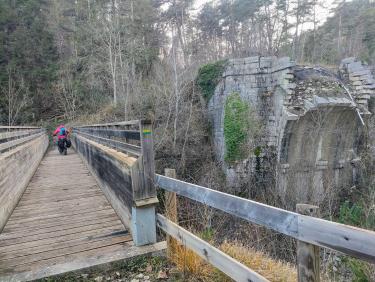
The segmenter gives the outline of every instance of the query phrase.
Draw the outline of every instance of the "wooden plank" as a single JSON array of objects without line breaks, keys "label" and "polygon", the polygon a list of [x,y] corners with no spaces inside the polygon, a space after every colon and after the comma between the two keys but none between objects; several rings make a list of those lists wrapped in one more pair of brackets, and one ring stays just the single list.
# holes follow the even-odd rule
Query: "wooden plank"
[{"label": "wooden plank", "polygon": [[85,128],[82,128],[78,129],[78,132],[85,132],[91,134],[96,135],[107,138],[113,137],[124,138],[135,140],[140,140],[140,134],[139,130],[128,130],[108,129],[101,129],[89,127]]},{"label": "wooden plank", "polygon": [[[173,222],[178,224],[178,220],[177,201],[177,197],[175,192],[170,192],[166,191],[165,196],[165,203],[166,217]],[[176,173],[175,169],[165,169],[165,176],[171,178],[176,179]]]},{"label": "wooden plank", "polygon": [[90,250],[121,243],[129,242],[129,236],[124,236],[122,237],[105,238],[107,240],[92,241],[86,242],[79,245],[73,247],[69,247],[58,249],[52,251],[35,254],[28,255],[14,258],[10,260],[4,260],[0,259],[0,269],[6,269],[10,267],[13,268],[19,265],[27,264],[36,262],[42,260],[74,254]]},{"label": "wooden plank", "polygon": [[47,213],[51,214],[55,213],[59,214],[62,212],[68,212],[72,209],[76,208],[89,209],[96,210],[95,207],[101,208],[105,207],[109,207],[108,203],[102,195],[99,196],[83,199],[65,201],[72,205],[67,207],[63,202],[56,203],[56,206],[50,205],[52,206],[46,205],[35,205],[35,209],[32,207],[22,207],[14,211],[12,215],[14,219],[24,218],[29,216],[40,215]]},{"label": "wooden plank", "polygon": [[49,201],[50,204],[59,202],[67,200],[79,199],[81,198],[83,199],[87,197],[97,196],[102,195],[101,191],[97,191],[96,189],[93,189],[89,191],[85,191],[82,189],[83,190],[76,191],[68,190],[68,192],[64,191],[63,193],[50,193],[50,191],[46,193],[38,193],[33,194],[34,198],[22,198],[22,200],[18,203],[18,207],[27,206],[35,204],[40,204],[44,202]]},{"label": "wooden plank", "polygon": [[40,129],[40,127],[28,126],[0,126],[0,129],[5,130],[18,130],[33,129]]},{"label": "wooden plank", "polygon": [[103,195],[100,191],[94,190],[87,192],[82,191],[81,193],[71,193],[67,194],[66,192],[58,195],[50,193],[52,194],[46,196],[42,196],[46,194],[39,194],[38,197],[28,199],[24,199],[18,203],[17,207],[29,207],[31,206],[44,204],[48,201],[49,205],[51,206],[57,203],[67,201],[72,201],[81,199],[85,199],[93,197],[103,197]]},{"label": "wooden plank", "polygon": [[153,134],[152,125],[150,121],[140,121],[141,142],[142,152],[142,157],[138,159],[138,166],[141,173],[140,186],[134,187],[133,192],[134,201],[150,198],[156,197],[156,191],[154,183],[155,175],[154,155],[153,142]]},{"label": "wooden plank", "polygon": [[107,236],[108,234],[125,232],[126,230],[122,227],[102,227],[104,228],[99,228],[82,232],[76,235],[76,233],[58,237],[59,238],[49,238],[20,243],[6,246],[0,248],[0,252],[5,254],[12,253],[16,253],[23,254],[25,250],[29,250],[29,249],[33,250],[41,248],[44,248],[44,246],[48,246],[54,244],[58,244],[73,240],[80,239],[93,238],[101,236]]},{"label": "wooden plank", "polygon": [[51,214],[55,213],[56,214],[61,214],[61,212],[67,213],[69,214],[78,209],[89,211],[93,211],[111,207],[110,205],[102,195],[91,200],[95,200],[98,202],[89,201],[89,199],[81,199],[82,202],[80,204],[79,200],[74,203],[74,201],[71,201],[72,206],[64,206],[63,204],[59,203],[60,204],[55,206],[51,205],[52,206],[34,205],[39,208],[35,209],[28,207],[24,207],[15,210],[12,214],[13,219],[18,219],[22,218],[42,215],[46,215],[46,213]]},{"label": "wooden plank", "polygon": [[[312,282],[320,282],[320,248],[317,246],[297,240],[297,259],[298,281],[303,282],[307,281]],[[296,209],[297,213],[301,214],[315,217],[319,216],[319,207],[305,204],[297,204]]]},{"label": "wooden plank", "polygon": [[79,131],[74,134],[76,135],[80,135],[84,137],[104,145],[112,148],[118,151],[134,156],[139,156],[141,152],[141,148],[138,146],[130,144],[116,140],[106,138],[83,132]]},{"label": "wooden plank", "polygon": [[298,237],[298,231],[297,220],[298,214],[253,201],[228,194],[200,186],[156,174],[156,183],[159,187],[171,192],[175,192],[180,195],[221,210],[254,223],[264,226],[279,232],[294,237]]},{"label": "wooden plank", "polygon": [[[46,181],[43,183],[43,187],[38,186],[38,184],[33,182],[28,186],[29,189],[24,193],[32,193],[34,192],[30,191],[35,189],[41,192],[54,190],[61,191],[63,187],[72,189],[73,183],[67,181],[63,181],[59,183],[55,183],[53,186],[53,182],[50,182]],[[92,187],[93,186],[97,183],[90,179],[80,179],[79,181],[80,185],[77,189],[88,187]]]},{"label": "wooden plank", "polygon": [[39,137],[45,134],[44,132],[39,132],[41,133],[38,133],[28,136],[18,139],[0,144],[0,152],[3,152],[12,148],[20,145],[30,141]]},{"label": "wooden plank", "polygon": [[37,129],[35,130],[30,130],[16,131],[0,132],[0,140],[9,139],[14,139],[14,138],[26,136],[41,132],[41,129]]},{"label": "wooden plank", "polygon": [[18,147],[6,153],[0,154],[0,175],[2,176],[0,182],[0,233],[13,210],[20,199],[27,186],[27,185],[34,174],[48,146],[48,137],[44,134],[29,142]]},{"label": "wooden plank", "polygon": [[96,213],[92,215],[85,215],[77,217],[72,217],[68,219],[64,219],[58,218],[58,220],[50,221],[44,222],[46,221],[33,221],[28,224],[21,224],[10,226],[7,224],[3,230],[2,234],[13,233],[21,233],[28,234],[28,231],[32,231],[36,229],[44,229],[48,228],[57,227],[57,226],[66,228],[72,224],[72,223],[77,224],[82,224],[95,222],[96,220],[100,221],[101,220],[108,219],[117,220],[117,216],[113,214],[113,210],[109,210],[106,214],[100,214]]},{"label": "wooden plank", "polygon": [[66,225],[61,225],[63,224],[52,226],[40,228],[38,224],[33,228],[28,228],[26,233],[19,230],[7,232],[3,231],[0,236],[0,240],[9,240],[42,234],[60,231],[64,231],[64,230],[68,231],[75,228],[83,228],[87,226],[104,224],[103,225],[110,223],[115,224],[121,224],[121,221],[117,217],[113,216],[112,217],[102,218],[101,219],[97,218],[95,220],[82,222],[80,221],[75,222],[71,222]]},{"label": "wooden plank", "polygon": [[96,192],[101,193],[101,192],[97,190],[98,188],[96,184],[90,184],[92,185],[81,186],[74,188],[76,189],[69,188],[69,185],[65,186],[60,186],[60,189],[54,189],[53,194],[51,190],[52,189],[27,189],[24,194],[24,197],[21,199],[22,203],[26,203],[38,199],[34,199],[34,198],[38,198],[40,199],[44,198],[46,199],[56,197],[64,196],[68,197],[71,195],[75,196],[74,195],[78,196],[83,195],[86,193],[91,194]]},{"label": "wooden plank", "polygon": [[79,210],[80,211],[74,210],[72,210],[68,212],[63,211],[52,214],[40,213],[33,214],[26,218],[22,217],[16,219],[13,217],[11,218],[13,219],[8,222],[15,222],[19,223],[46,219],[59,218],[64,216],[67,217],[77,215],[94,212],[97,212],[111,209],[111,207],[108,203],[103,207],[97,207]]},{"label": "wooden plank", "polygon": [[317,218],[300,215],[298,218],[299,240],[323,247],[338,251],[344,254],[366,260],[372,263],[375,263],[375,232],[341,224]]},{"label": "wooden plank", "polygon": [[202,258],[223,272],[236,281],[242,282],[254,281],[252,282],[263,281],[268,281],[268,280],[239,262],[235,260],[223,252],[186,230],[159,214],[157,214],[157,225],[168,234],[172,236],[182,244],[197,253]]},{"label": "wooden plank", "polygon": [[31,221],[48,219],[53,218],[58,218],[64,216],[73,216],[79,214],[83,216],[88,213],[92,213],[97,214],[95,213],[105,210],[109,210],[113,208],[107,203],[106,202],[104,207],[102,204],[99,208],[99,209],[95,206],[86,207],[82,207],[82,212],[80,212],[76,210],[67,208],[59,210],[50,210],[45,213],[42,211],[36,211],[28,216],[27,212],[26,212],[18,214],[15,216],[12,215],[12,217],[10,221],[20,222],[24,222],[30,219]]},{"label": "wooden plank", "polygon": [[109,247],[99,248],[82,253],[70,255],[63,257],[58,260],[54,259],[46,260],[31,268],[28,265],[18,268],[20,273],[7,276],[0,276],[0,280],[7,281],[26,281],[40,279],[49,276],[60,274],[66,272],[75,271],[81,269],[112,262],[129,258],[161,251],[165,249],[165,242],[160,242],[153,245],[138,247],[126,245],[114,245]]},{"label": "wooden plank", "polygon": [[126,126],[137,125],[139,124],[139,120],[134,120],[130,121],[126,121],[120,122],[109,123],[99,124],[87,125],[77,126],[72,129],[77,128],[95,127],[100,127],[117,126]]},{"label": "wooden plank", "polygon": [[371,262],[375,262],[375,232],[363,229],[353,227],[329,221],[302,215],[263,204],[224,193],[200,186],[159,175],[156,175],[156,183],[162,188],[218,209],[247,220],[253,223],[258,224],[305,242],[332,249],[351,256],[366,260]]},{"label": "wooden plank", "polygon": [[158,201],[154,184],[154,176],[155,172],[154,164],[153,135],[151,123],[146,121],[140,121],[140,125],[142,154],[131,168],[131,173],[133,198],[133,202],[131,222],[132,231],[134,244],[138,246],[155,243],[156,241],[156,230],[155,207]]},{"label": "wooden plank", "polygon": [[109,222],[105,223],[93,224],[82,227],[78,227],[65,230],[61,230],[56,232],[52,232],[33,235],[31,236],[27,236],[5,240],[0,240],[0,247],[8,246],[17,244],[50,238],[57,238],[61,236],[66,236],[72,234],[78,234],[81,232],[83,232],[97,229],[98,228],[110,227],[115,228],[123,228],[123,226],[124,225],[116,223]]},{"label": "wooden plank", "polygon": [[[165,191],[165,214],[167,218],[168,219],[177,224],[178,224],[178,216],[177,201],[177,197],[176,193],[172,192]],[[177,241],[169,235],[167,235],[167,256],[171,259],[176,251]],[[165,171],[165,176],[169,177],[170,178],[176,178],[176,173],[175,169],[170,169],[166,168]]]},{"label": "wooden plank", "polygon": [[[93,205],[93,206],[100,203],[105,203],[107,202],[105,198],[102,194],[93,194],[95,195],[88,196],[83,199],[79,198],[68,199],[64,201],[61,201],[54,203],[45,202],[41,203],[36,203],[31,206],[36,210],[41,210],[45,208],[47,209],[51,208],[52,209],[60,209],[60,208],[68,206],[68,208],[75,207],[73,206]],[[31,208],[27,205],[23,206],[21,206],[14,211],[15,214],[19,213],[23,211],[29,212]]]},{"label": "wooden plank", "polygon": [[114,224],[119,224],[122,222],[114,215],[105,217],[95,218],[91,220],[81,221],[68,222],[64,224],[48,226],[40,227],[40,229],[38,224],[34,227],[30,227],[25,229],[20,229],[16,228],[11,230],[7,232],[3,232],[1,235],[0,240],[4,241],[9,240],[9,241],[15,239],[42,234],[66,230],[67,232],[71,229],[82,227],[83,228],[87,226],[95,225],[99,225],[101,224],[106,225],[110,222]]},{"label": "wooden plank", "polygon": [[23,220],[12,221],[8,221],[4,229],[4,231],[10,228],[19,228],[21,229],[35,226],[36,224],[41,227],[49,225],[57,224],[55,225],[63,224],[66,222],[78,221],[83,220],[89,220],[92,218],[100,218],[106,216],[111,216],[115,214],[112,208],[109,208],[101,210],[97,210],[93,213],[82,212],[82,213],[78,212],[75,214],[69,215],[69,214],[61,216],[55,217],[49,217],[42,219],[36,219],[32,217],[29,217]]},{"label": "wooden plank", "polygon": [[133,196],[132,189],[132,182],[130,172],[131,168],[136,161],[136,159],[117,151],[87,139],[81,136],[75,136],[73,139],[73,144],[86,164],[110,203],[125,226],[130,227],[131,215],[131,209]]},{"label": "wooden plank", "polygon": [[0,261],[6,261],[13,260],[16,258],[22,258],[28,256],[35,256],[44,253],[43,255],[49,258],[53,257],[53,251],[69,248],[73,248],[77,246],[91,244],[89,243],[104,241],[109,241],[110,238],[122,238],[122,242],[126,242],[131,241],[132,238],[128,231],[124,230],[106,234],[99,234],[95,236],[85,237],[78,237],[76,236],[70,240],[65,239],[64,241],[60,242],[54,242],[50,244],[40,244],[35,247],[28,246],[20,252],[19,250],[17,251],[3,253]]},{"label": "wooden plank", "polygon": [[[44,211],[50,210],[54,210],[68,208],[70,208],[63,205],[64,201],[70,204],[71,203],[73,207],[79,207],[86,208],[90,206],[95,205],[95,203],[89,201],[91,199],[95,200],[97,205],[103,206],[108,205],[108,203],[105,198],[101,194],[97,193],[86,194],[86,197],[80,197],[74,198],[70,197],[59,200],[54,199],[50,198],[45,198],[45,202],[41,202],[33,199],[24,202],[18,209],[14,211],[14,214],[22,213],[24,211],[32,213],[40,212],[41,209],[45,209]],[[51,202],[50,204],[46,203],[50,200]]]}]

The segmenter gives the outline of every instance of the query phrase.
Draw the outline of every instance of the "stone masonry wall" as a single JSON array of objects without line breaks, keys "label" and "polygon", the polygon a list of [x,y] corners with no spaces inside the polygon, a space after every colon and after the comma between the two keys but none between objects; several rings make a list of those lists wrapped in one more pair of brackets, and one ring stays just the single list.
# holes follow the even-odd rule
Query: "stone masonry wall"
[{"label": "stone masonry wall", "polygon": [[[223,125],[226,98],[233,92],[238,92],[243,100],[249,103],[263,125],[262,137],[258,145],[263,149],[260,158],[264,158],[271,152],[276,156],[271,166],[262,168],[264,171],[272,170],[273,180],[280,196],[287,200],[315,203],[323,202],[328,186],[341,187],[355,185],[356,164],[361,140],[361,119],[366,120],[365,116],[371,114],[368,107],[370,98],[375,96],[375,87],[373,78],[368,68],[353,58],[343,60],[338,75],[319,67],[296,66],[289,58],[263,57],[251,57],[249,58],[230,60],[208,105],[209,114],[211,118],[217,158],[221,163],[227,177],[227,183],[234,187],[239,187],[250,180],[259,171],[255,171],[256,159],[252,152],[247,152],[242,161],[231,165],[224,163],[225,143]],[[291,194],[293,199],[289,199]]]}]

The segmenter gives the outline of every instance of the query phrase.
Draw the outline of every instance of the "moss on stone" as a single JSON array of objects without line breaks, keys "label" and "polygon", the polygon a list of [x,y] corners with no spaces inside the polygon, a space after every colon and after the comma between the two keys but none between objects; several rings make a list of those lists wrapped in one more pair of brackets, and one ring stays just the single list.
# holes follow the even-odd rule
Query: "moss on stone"
[{"label": "moss on stone", "polygon": [[238,160],[244,159],[246,153],[244,149],[248,136],[250,111],[248,103],[241,100],[239,93],[235,92],[228,96],[226,102],[225,106],[224,123],[224,135],[226,148],[225,157],[225,162],[232,163]]},{"label": "moss on stone", "polygon": [[201,91],[203,96],[207,102],[208,102],[213,95],[216,87],[225,69],[227,62],[227,60],[223,60],[213,63],[207,64],[201,67],[198,72],[197,83]]}]

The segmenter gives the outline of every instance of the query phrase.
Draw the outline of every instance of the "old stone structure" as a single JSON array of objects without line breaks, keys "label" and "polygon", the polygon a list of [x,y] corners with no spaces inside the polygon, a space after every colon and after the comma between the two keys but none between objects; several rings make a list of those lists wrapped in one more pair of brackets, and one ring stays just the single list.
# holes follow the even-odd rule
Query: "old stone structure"
[{"label": "old stone structure", "polygon": [[[251,149],[242,161],[229,165],[224,161],[225,151],[225,142],[223,126],[226,99],[232,92],[238,92],[243,100],[249,103],[263,125],[260,139],[255,141],[261,148],[261,163],[277,188],[280,196],[287,199],[291,197],[296,201],[304,201],[312,203],[320,203],[332,188],[350,187],[356,184],[356,164],[360,161],[359,154],[361,148],[363,127],[370,114],[369,105],[370,98],[375,97],[375,85],[373,77],[369,69],[354,58],[343,59],[337,74],[320,67],[298,66],[288,58],[262,57],[249,57],[251,58],[229,60],[221,80],[208,104],[210,116],[212,120],[217,159],[221,161],[226,172],[228,183],[236,187],[247,181],[260,171],[255,169],[259,161]],[[268,162],[263,161],[266,157]]]}]

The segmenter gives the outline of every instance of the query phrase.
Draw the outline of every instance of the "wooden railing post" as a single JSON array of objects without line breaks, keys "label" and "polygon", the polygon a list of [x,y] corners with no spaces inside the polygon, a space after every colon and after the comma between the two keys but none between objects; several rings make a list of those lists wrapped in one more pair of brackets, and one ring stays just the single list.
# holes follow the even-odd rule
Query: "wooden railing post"
[{"label": "wooden railing post", "polygon": [[[178,225],[178,220],[177,201],[177,197],[175,192],[171,192],[165,191],[165,206],[166,218],[167,218]],[[175,239],[169,235],[167,235],[167,255],[170,259],[171,258],[175,252],[176,245],[177,243]],[[169,177],[170,178],[176,178],[176,173],[175,169],[170,169],[166,168],[165,171],[165,176]]]},{"label": "wooden railing post", "polygon": [[133,168],[132,175],[133,197],[132,218],[131,220],[133,240],[136,246],[140,246],[155,243],[156,241],[156,226],[155,207],[158,202],[156,194],[155,183],[154,151],[153,146],[153,135],[151,122],[142,120],[139,124],[140,131],[141,151],[141,155],[137,161],[137,165]]},{"label": "wooden railing post", "polygon": [[[318,246],[298,240],[297,243],[297,256],[298,278],[298,282],[320,282],[320,250],[319,246]],[[296,212],[303,215],[311,216],[315,217],[319,217],[319,207],[311,205],[305,204],[296,204]]]}]

